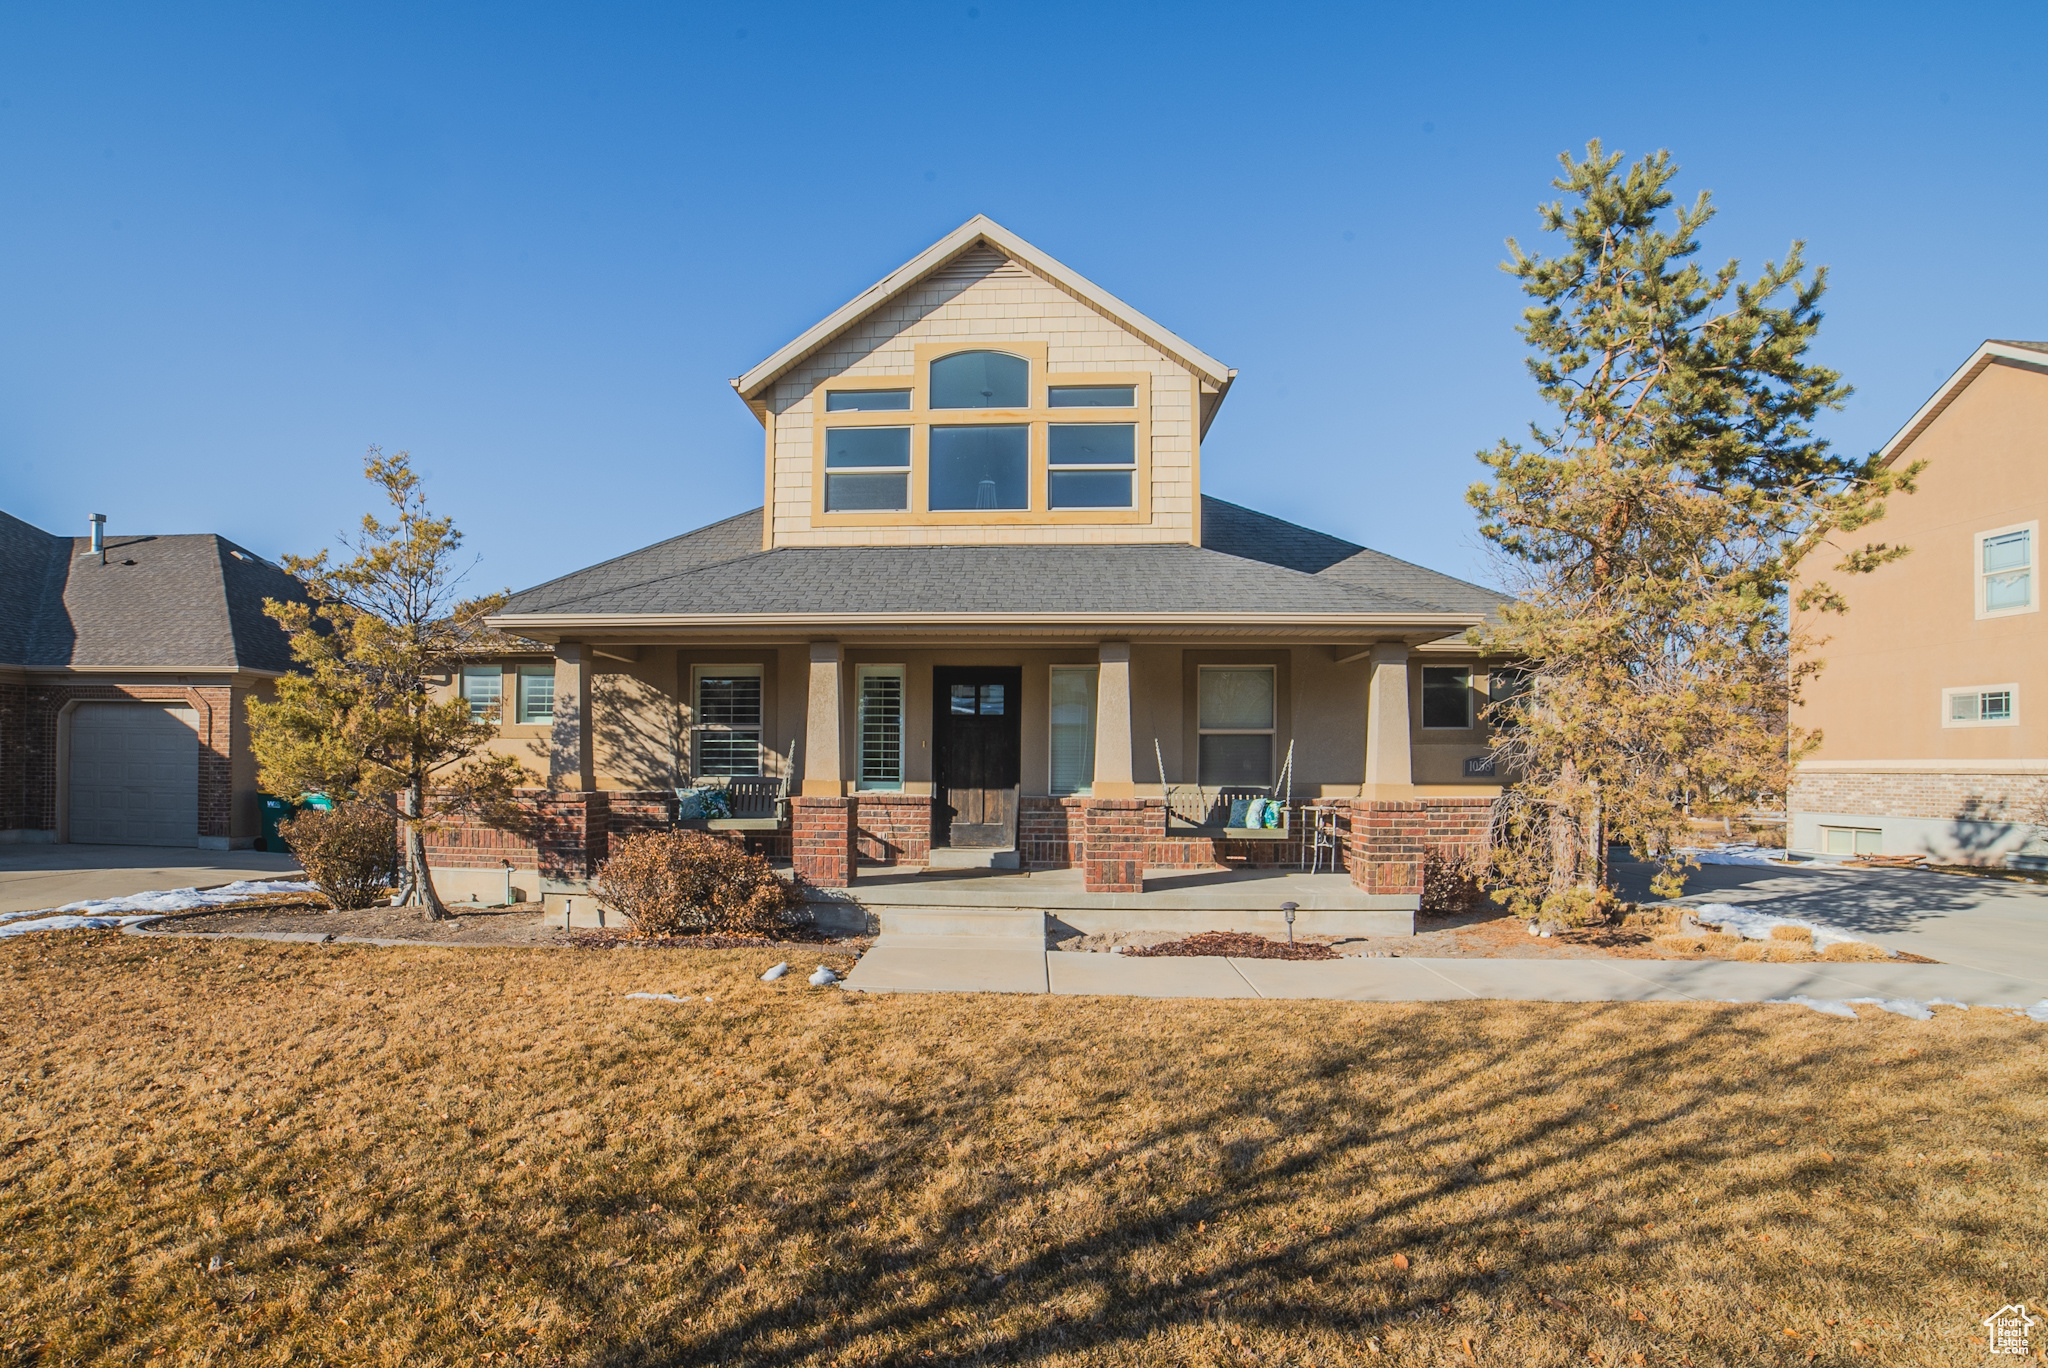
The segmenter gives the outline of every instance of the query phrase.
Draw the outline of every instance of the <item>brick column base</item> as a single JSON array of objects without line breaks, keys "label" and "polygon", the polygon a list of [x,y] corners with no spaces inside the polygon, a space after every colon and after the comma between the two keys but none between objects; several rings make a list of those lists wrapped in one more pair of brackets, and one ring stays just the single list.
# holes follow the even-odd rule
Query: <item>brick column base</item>
[{"label": "brick column base", "polygon": [[1161,800],[1090,798],[1082,804],[1083,853],[1084,887],[1091,892],[1142,893],[1143,871],[1149,842],[1164,835],[1165,809]]},{"label": "brick column base", "polygon": [[797,878],[817,888],[845,888],[854,884],[859,856],[856,798],[845,796],[792,796],[791,802],[792,865]]},{"label": "brick column base", "polygon": [[1428,829],[1427,805],[1418,801],[1359,800],[1353,802],[1349,858],[1352,883],[1366,893],[1419,895],[1423,888]]}]

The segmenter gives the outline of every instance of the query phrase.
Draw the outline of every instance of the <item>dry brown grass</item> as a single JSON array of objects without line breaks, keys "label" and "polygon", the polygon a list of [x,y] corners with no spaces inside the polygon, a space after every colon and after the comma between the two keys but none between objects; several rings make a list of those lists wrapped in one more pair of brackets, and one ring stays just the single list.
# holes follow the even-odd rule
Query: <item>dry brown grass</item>
[{"label": "dry brown grass", "polygon": [[[15,939],[0,949],[6,1102],[0,1145],[0,1362],[698,1364],[1438,1364],[1979,1363],[1977,1320],[2009,1300],[2041,1301],[2048,1080],[2041,1027],[1988,1011],[1848,1022],[1784,1006],[1189,1002],[997,997],[868,997],[786,981],[754,981],[775,951],[588,952],[164,942],[92,933]],[[635,989],[715,996],[713,1004],[628,1001]]]}]

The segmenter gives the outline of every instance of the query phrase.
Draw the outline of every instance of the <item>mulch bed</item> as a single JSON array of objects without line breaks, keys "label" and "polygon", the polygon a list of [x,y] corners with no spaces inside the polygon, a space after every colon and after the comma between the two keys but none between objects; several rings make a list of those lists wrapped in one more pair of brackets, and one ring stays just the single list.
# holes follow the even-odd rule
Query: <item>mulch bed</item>
[{"label": "mulch bed", "polygon": [[1251,933],[1211,931],[1197,934],[1181,940],[1165,942],[1147,947],[1133,947],[1122,952],[1133,957],[1229,957],[1286,960],[1330,960],[1342,957],[1327,945],[1314,943],[1274,941]]},{"label": "mulch bed", "polygon": [[701,950],[770,948],[792,944],[843,944],[844,940],[824,933],[813,927],[791,928],[786,935],[775,937],[715,933],[683,936],[633,936],[605,930],[574,932],[567,937],[567,944],[575,948],[599,950],[628,949],[697,949]]}]

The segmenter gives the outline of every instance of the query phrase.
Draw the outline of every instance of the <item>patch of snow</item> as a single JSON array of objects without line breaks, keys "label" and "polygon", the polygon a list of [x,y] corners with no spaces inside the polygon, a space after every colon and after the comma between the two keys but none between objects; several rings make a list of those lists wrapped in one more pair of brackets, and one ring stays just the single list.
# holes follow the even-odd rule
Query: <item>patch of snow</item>
[{"label": "patch of snow", "polygon": [[680,1003],[689,1002],[689,998],[666,993],[634,992],[624,995],[629,999],[661,1001]]},{"label": "patch of snow", "polygon": [[152,920],[165,914],[233,903],[263,894],[313,892],[316,886],[310,882],[275,880],[267,881],[239,881],[203,891],[196,888],[146,892],[119,898],[78,901],[54,908],[0,914],[0,939],[31,932],[79,929],[111,929]]},{"label": "patch of snow", "polygon": [[1750,939],[1769,940],[1773,928],[1780,926],[1804,928],[1811,932],[1814,945],[1818,948],[1835,943],[1865,943],[1862,937],[1802,919],[1780,916],[1724,903],[1699,905],[1689,909],[1698,922],[1721,926],[1724,932]]},{"label": "patch of snow", "polygon": [[761,981],[772,982],[779,980],[787,973],[789,966],[787,961],[783,961],[772,967],[761,975]]},{"label": "patch of snow", "polygon": [[317,891],[312,882],[273,880],[269,881],[238,881],[204,891],[194,888],[147,892],[111,899],[79,901],[40,911],[0,914],[0,923],[27,917],[43,918],[63,914],[75,914],[88,917],[112,917],[130,914],[163,914],[240,902],[259,895],[282,893],[307,893]]},{"label": "patch of snow", "polygon": [[1777,866],[1786,864],[1784,852],[1773,848],[1739,844],[1705,848],[1679,848],[1677,853],[1704,865]]},{"label": "patch of snow", "polygon": [[0,939],[35,932],[80,929],[113,929],[128,925],[155,920],[162,914],[149,914],[121,917],[64,915],[16,914],[37,917],[38,919],[25,921],[17,920],[0,925]]},{"label": "patch of snow", "polygon": [[1929,1006],[1912,999],[1884,999],[1873,997],[1862,997],[1843,1000],[1847,1003],[1875,1005],[1884,1011],[1918,1020],[1930,1020],[1934,1014]]},{"label": "patch of snow", "polygon": [[1816,999],[1800,993],[1787,998],[1766,1000],[1768,1004],[1801,1005],[1822,1013],[1857,1021],[1858,1015],[1854,1009],[1842,1002]]},{"label": "patch of snow", "polygon": [[838,976],[829,968],[821,964],[807,981],[814,986],[826,986],[838,982]]},{"label": "patch of snow", "polygon": [[2038,1023],[2048,1024],[2048,998],[2044,998],[2032,1007],[2024,1010],[2023,1015]]}]

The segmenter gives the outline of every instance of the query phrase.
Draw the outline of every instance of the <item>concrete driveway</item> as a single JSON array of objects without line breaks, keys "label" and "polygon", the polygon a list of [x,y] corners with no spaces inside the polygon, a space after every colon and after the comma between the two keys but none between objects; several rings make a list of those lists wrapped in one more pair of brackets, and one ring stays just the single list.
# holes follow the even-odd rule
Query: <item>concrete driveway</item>
[{"label": "concrete driveway", "polygon": [[[1681,904],[1727,903],[1811,921],[1863,935],[1889,948],[2040,985],[2048,993],[2048,885],[1909,870],[1849,870],[1823,867],[1789,868],[1709,865],[1690,874]],[[1616,863],[1611,870],[1625,897],[1646,900],[1652,865]]]},{"label": "concrete driveway", "polygon": [[148,891],[215,886],[240,880],[279,879],[300,873],[294,856],[253,851],[214,851],[175,847],[140,847],[93,845],[9,845],[0,845],[0,913],[47,909],[78,901],[127,896]]}]

